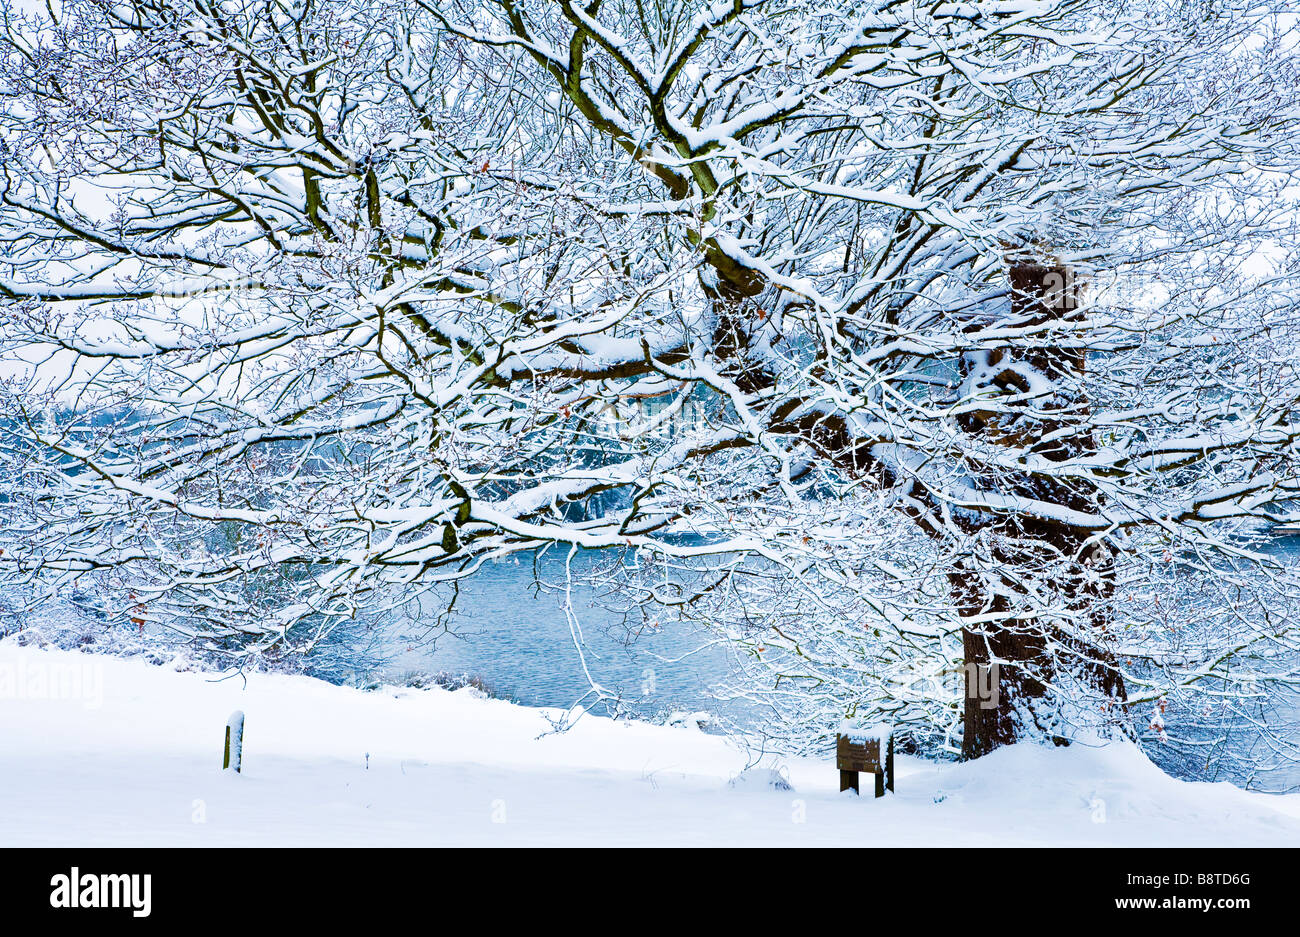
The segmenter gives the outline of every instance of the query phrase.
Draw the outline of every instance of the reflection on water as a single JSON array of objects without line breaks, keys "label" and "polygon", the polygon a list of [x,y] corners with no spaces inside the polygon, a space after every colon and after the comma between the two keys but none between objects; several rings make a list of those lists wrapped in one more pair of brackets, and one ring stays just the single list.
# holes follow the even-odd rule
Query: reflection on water
[{"label": "reflection on water", "polygon": [[[534,583],[534,566],[529,557],[492,562],[464,582],[448,626],[452,633],[430,636],[424,628],[400,628],[390,649],[396,654],[385,664],[384,675],[393,678],[414,671],[466,674],[482,679],[497,695],[528,705],[568,707],[591,689],[583,669],[584,663],[593,680],[646,716],[667,710],[708,710],[721,713],[733,712],[709,695],[729,670],[729,654],[695,625],[675,620],[656,609],[647,615],[655,624],[646,624],[634,608],[627,615],[619,611],[620,599],[574,582],[571,607],[582,638],[580,655],[563,606],[564,595],[557,590],[538,589]],[[564,554],[553,552],[539,556],[535,573],[548,585],[564,583]],[[574,560],[575,577],[591,568],[593,554],[578,554]]]},{"label": "reflection on water", "polygon": [[[440,634],[432,640],[427,626],[399,629],[388,637],[382,677],[395,681],[412,672],[445,672],[479,678],[499,696],[534,706],[568,707],[590,690],[583,663],[594,681],[621,698],[630,709],[647,717],[675,710],[707,710],[744,723],[752,721],[753,710],[738,703],[722,703],[710,694],[730,673],[730,654],[696,626],[664,616],[659,628],[645,627],[640,615],[619,613],[616,600],[575,583],[572,595],[573,612],[582,632],[582,657],[577,651],[560,592],[535,588],[533,562],[525,557],[492,563],[462,584],[458,606],[448,623],[453,634]],[[564,553],[553,552],[539,556],[535,571],[544,581],[558,585],[564,581]],[[1300,714],[1284,703],[1273,708],[1267,720],[1279,726],[1300,722]],[[1270,551],[1280,556],[1300,557],[1299,536],[1275,539]],[[575,576],[591,568],[598,555],[587,553],[575,557]],[[1273,776],[1287,786],[1300,783],[1300,768]],[[654,619],[662,613],[657,609],[646,616]]]}]

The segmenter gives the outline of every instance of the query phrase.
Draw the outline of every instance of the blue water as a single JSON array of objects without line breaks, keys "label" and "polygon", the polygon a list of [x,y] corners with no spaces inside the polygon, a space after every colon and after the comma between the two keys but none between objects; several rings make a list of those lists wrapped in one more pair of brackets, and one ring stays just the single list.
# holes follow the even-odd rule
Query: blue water
[{"label": "blue water", "polygon": [[[417,624],[397,628],[389,644],[399,652],[382,667],[387,676],[412,671],[447,671],[480,677],[501,695],[528,705],[566,706],[590,689],[559,593],[534,587],[534,565],[527,556],[491,563],[463,583],[448,635]],[[592,677],[607,688],[648,705],[701,706],[710,701],[709,689],[724,679],[730,670],[730,655],[704,631],[656,611],[649,614],[661,621],[658,629],[646,628],[637,613],[611,596],[597,596],[591,589],[574,584],[573,611],[583,634],[583,655]],[[564,583],[564,552],[549,552],[537,557],[536,574],[545,582],[557,585]],[[1300,556],[1300,536],[1276,539],[1274,549],[1281,555]],[[585,552],[574,559],[575,575],[588,570],[599,557]]]},{"label": "blue water", "polygon": [[[413,672],[442,672],[472,676],[485,682],[495,695],[529,705],[568,707],[589,693],[593,681],[633,711],[647,716],[674,710],[706,710],[726,715],[735,710],[710,695],[731,669],[729,651],[697,626],[676,620],[656,609],[647,614],[659,627],[650,626],[623,599],[574,583],[571,602],[581,641],[576,643],[561,591],[536,588],[532,558],[527,556],[490,563],[463,583],[446,632],[415,623],[395,628],[388,646],[398,652],[381,667],[384,677],[399,679]],[[565,576],[565,554],[552,552],[537,557],[536,574],[543,582],[562,586]],[[610,562],[609,558],[587,553],[574,558],[575,578],[598,560]]]},{"label": "blue water", "polygon": [[[431,629],[426,620],[392,628],[384,634],[386,659],[377,674],[387,680],[401,680],[413,673],[446,673],[476,677],[490,687],[495,695],[529,705],[567,708],[578,700],[594,703],[588,678],[619,698],[624,709],[648,717],[678,710],[709,711],[744,724],[753,713],[743,704],[718,700],[713,693],[731,672],[732,655],[699,627],[652,611],[660,620],[659,628],[646,628],[640,615],[607,595],[598,597],[590,588],[574,585],[572,607],[582,635],[580,655],[559,592],[535,588],[534,571],[547,583],[564,583],[564,552],[549,552],[538,557],[536,567],[528,556],[492,563],[464,583],[447,633]],[[1300,556],[1300,536],[1276,539],[1272,549],[1279,555]],[[588,553],[575,558],[575,574],[610,558]],[[1300,712],[1274,712],[1274,717],[1288,723],[1300,722]],[[1300,784],[1300,770],[1285,773],[1286,785]]]}]

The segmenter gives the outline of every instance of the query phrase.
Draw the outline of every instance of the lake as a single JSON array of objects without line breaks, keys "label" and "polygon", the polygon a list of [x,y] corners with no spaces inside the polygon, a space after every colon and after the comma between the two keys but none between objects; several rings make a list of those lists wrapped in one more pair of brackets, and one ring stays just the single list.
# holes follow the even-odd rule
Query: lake
[{"label": "lake", "polygon": [[[413,673],[443,672],[479,678],[498,696],[528,705],[568,708],[591,690],[583,669],[584,662],[593,680],[619,697],[630,711],[650,718],[677,711],[709,711],[744,725],[755,712],[750,704],[716,699],[712,692],[729,676],[732,658],[728,650],[696,626],[664,617],[664,625],[631,638],[622,618],[588,588],[574,586],[573,609],[583,635],[583,656],[579,655],[562,602],[562,593],[538,590],[533,586],[534,566],[528,556],[493,562],[462,584],[458,607],[449,621],[452,633],[432,635],[426,625],[401,627],[385,637],[385,661],[375,674],[386,680],[401,680]],[[564,551],[550,551],[539,556],[536,569],[543,580],[556,584],[564,580]],[[1299,536],[1276,539],[1274,548],[1278,555],[1300,556]],[[575,557],[575,570],[587,569],[598,557],[582,552]],[[1300,722],[1300,712],[1275,712],[1279,724]],[[1300,769],[1282,772],[1287,785],[1300,784]]]},{"label": "lake", "polygon": [[[737,706],[720,702],[710,694],[730,670],[730,652],[705,631],[665,616],[661,627],[636,634],[628,630],[643,627],[638,616],[625,617],[611,608],[616,602],[599,597],[592,589],[574,584],[571,604],[583,642],[580,656],[559,591],[539,591],[534,585],[533,558],[525,556],[493,562],[462,583],[457,606],[448,624],[451,633],[431,633],[417,625],[397,628],[385,650],[395,655],[380,667],[381,675],[392,680],[414,672],[443,672],[480,678],[497,695],[531,706],[568,707],[591,690],[583,665],[596,683],[617,696],[632,710],[644,716],[677,710],[737,713]],[[565,574],[565,551],[548,551],[537,558],[537,574],[544,582],[561,583]],[[596,562],[595,554],[580,553],[574,557],[575,576]]]}]

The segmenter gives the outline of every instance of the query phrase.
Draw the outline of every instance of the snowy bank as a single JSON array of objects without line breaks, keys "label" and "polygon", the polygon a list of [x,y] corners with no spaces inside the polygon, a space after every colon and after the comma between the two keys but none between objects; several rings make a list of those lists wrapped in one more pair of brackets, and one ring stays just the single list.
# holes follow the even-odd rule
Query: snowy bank
[{"label": "snowy bank", "polygon": [[[228,679],[132,660],[19,646],[0,642],[0,845],[431,845],[638,844],[665,845],[1294,845],[1300,842],[1300,795],[1274,796],[1168,778],[1131,745],[1063,749],[1017,746],[969,764],[936,764],[899,756],[897,794],[880,800],[838,793],[834,758],[768,760],[736,782],[748,759],[725,739],[693,730],[586,717],[566,734],[549,734],[544,711],[485,698],[474,691],[388,689],[368,693],[301,677],[262,675]],[[241,776],[220,771],[225,721],[238,708],[247,716]]]}]

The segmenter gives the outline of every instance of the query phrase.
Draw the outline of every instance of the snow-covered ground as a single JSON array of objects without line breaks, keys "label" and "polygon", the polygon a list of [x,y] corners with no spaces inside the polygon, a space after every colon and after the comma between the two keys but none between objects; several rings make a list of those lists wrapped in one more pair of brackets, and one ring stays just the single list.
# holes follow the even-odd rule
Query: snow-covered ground
[{"label": "snow-covered ground", "polygon": [[[1300,797],[1246,793],[1227,784],[1188,783],[1169,778],[1130,745],[1060,749],[1018,746],[969,764],[936,764],[900,757],[896,794],[881,800],[839,793],[833,759],[779,759],[793,790],[772,789],[765,770],[731,783],[746,765],[747,754],[723,738],[696,731],[586,716],[566,734],[548,734],[544,711],[480,697],[473,690],[352,690],[308,678],[262,675],[229,679],[133,660],[19,646],[12,639],[0,644],[0,845],[530,845],[535,844],[1024,845],[1294,845],[1300,842]],[[243,775],[220,771],[224,725],[235,708],[247,714]]]}]

